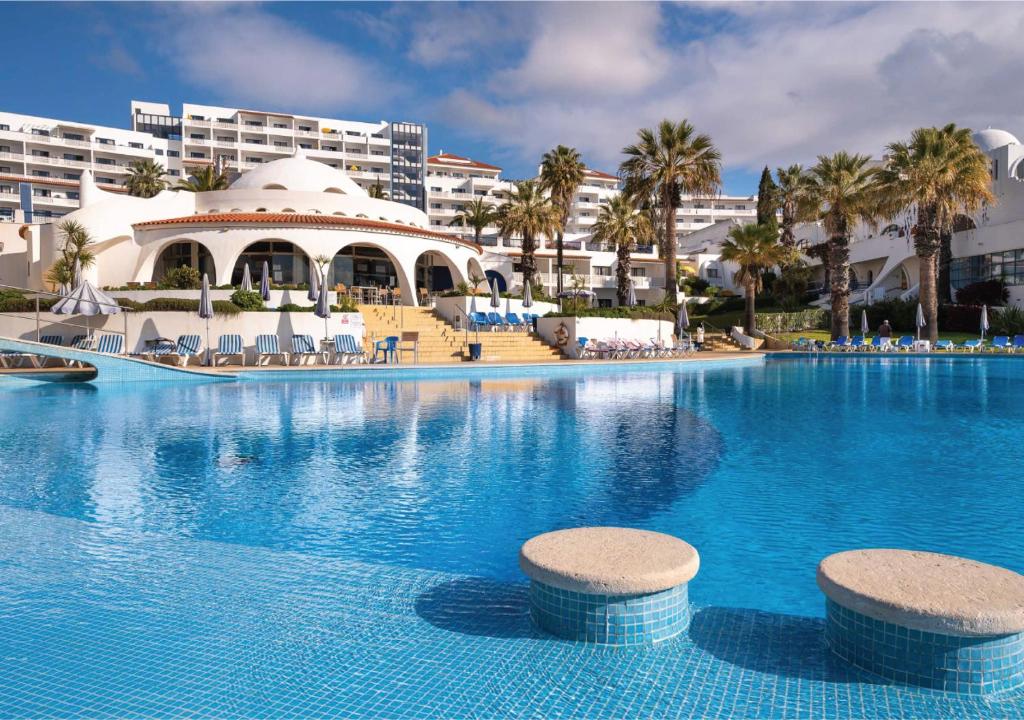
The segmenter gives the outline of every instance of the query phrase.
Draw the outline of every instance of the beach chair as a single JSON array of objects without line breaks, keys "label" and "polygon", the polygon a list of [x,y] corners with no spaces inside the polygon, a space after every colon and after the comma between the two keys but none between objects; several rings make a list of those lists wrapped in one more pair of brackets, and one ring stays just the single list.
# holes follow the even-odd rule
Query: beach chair
[{"label": "beach chair", "polygon": [[183,367],[188,363],[189,358],[198,355],[201,344],[201,338],[198,334],[180,335],[175,344],[167,343],[160,343],[151,350],[149,354],[155,362],[158,358],[174,358],[175,363]]},{"label": "beach chair", "polygon": [[241,335],[235,334],[228,334],[219,336],[217,350],[213,353],[212,362],[214,366],[218,365],[219,359],[223,357],[227,358],[235,356],[239,356],[241,366],[245,366],[245,355],[243,343]]},{"label": "beach chair", "polygon": [[96,348],[96,351],[100,353],[116,355],[122,354],[123,350],[123,336],[110,334],[100,335]]},{"label": "beach chair", "polygon": [[909,335],[901,336],[894,346],[897,351],[909,351],[913,349],[914,337]]},{"label": "beach chair", "polygon": [[933,350],[940,351],[951,351],[955,348],[955,344],[951,340],[947,339],[939,339],[936,343]]},{"label": "beach chair", "polygon": [[[256,336],[256,366],[268,364],[273,357],[280,357],[283,365],[290,365],[289,353],[280,350],[278,336],[275,334],[264,334]],[[267,363],[263,363],[265,358]]]},{"label": "beach chair", "polygon": [[847,348],[852,351],[857,351],[863,349],[865,346],[865,340],[864,336],[854,336],[851,340]]},{"label": "beach chair", "polygon": [[1000,335],[1000,336],[993,336],[991,345],[986,349],[991,352],[1009,352],[1011,348],[1009,337]]},{"label": "beach chair", "polygon": [[511,329],[510,325],[501,315],[496,312],[489,312],[487,315],[487,319],[492,326],[496,328],[501,328],[505,330]]},{"label": "beach chair", "polygon": [[302,364],[302,358],[311,357],[315,366],[317,361],[317,357],[323,355],[317,348],[311,334],[293,334],[291,341],[291,355],[293,364],[297,365]]},{"label": "beach chair", "polygon": [[412,352],[414,364],[418,364],[419,331],[403,331],[399,343],[396,347],[396,351],[400,362],[403,355],[407,352]]},{"label": "beach chair", "polygon": [[491,328],[491,324],[488,319],[486,314],[482,312],[474,312],[469,314],[470,320],[470,330],[478,330],[484,328]]},{"label": "beach chair", "polygon": [[867,349],[873,351],[887,351],[891,343],[890,338],[875,335]]},{"label": "beach chair", "polygon": [[339,358],[342,363],[350,360],[354,362],[366,362],[366,353],[361,343],[354,336],[347,334],[334,335],[334,354],[333,361],[337,364]]},{"label": "beach chair", "polygon": [[956,346],[959,350],[967,352],[983,351],[984,347],[983,341],[980,339],[970,339]]},{"label": "beach chair", "polygon": [[847,336],[840,336],[833,340],[827,343],[826,349],[831,350],[843,350],[848,346],[849,341]]},{"label": "beach chair", "polygon": [[506,321],[513,329],[526,330],[526,322],[515,313],[509,313],[504,316]]},{"label": "beach chair", "polygon": [[1011,352],[1016,352],[1021,349],[1024,349],[1024,335],[1018,335],[1020,334],[1014,336],[1012,345]]},{"label": "beach chair", "polygon": [[387,336],[383,341],[377,341],[374,345],[374,352],[372,362],[377,363],[379,354],[383,355],[382,363],[395,362],[398,360],[397,347],[399,340],[399,336]]}]

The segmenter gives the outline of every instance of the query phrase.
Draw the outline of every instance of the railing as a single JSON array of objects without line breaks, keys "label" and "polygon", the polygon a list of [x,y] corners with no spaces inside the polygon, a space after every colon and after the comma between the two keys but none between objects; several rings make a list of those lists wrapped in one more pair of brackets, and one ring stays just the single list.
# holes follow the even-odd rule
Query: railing
[{"label": "railing", "polygon": [[[465,343],[468,350],[470,326],[475,324],[464,309],[460,305],[455,305],[456,309],[460,312],[465,319]],[[477,324],[474,331],[475,333],[475,339],[478,344],[479,342],[479,327]]]},{"label": "railing", "polygon": [[[19,319],[35,321],[35,342],[41,342],[41,296],[59,299],[67,296],[45,291],[38,291],[11,285],[0,284],[0,289],[7,289],[30,294],[35,296],[27,299],[34,301],[34,313],[30,315],[23,315],[16,311],[0,311],[0,315]],[[105,329],[104,332],[123,336],[122,347],[122,354],[126,354],[128,350],[128,314],[132,309],[118,304],[92,301],[96,304],[109,308],[118,308],[123,317],[124,323],[123,331]],[[57,323],[58,325],[87,330],[87,334],[91,335],[95,329],[86,321],[85,325],[67,320],[62,320]]]}]

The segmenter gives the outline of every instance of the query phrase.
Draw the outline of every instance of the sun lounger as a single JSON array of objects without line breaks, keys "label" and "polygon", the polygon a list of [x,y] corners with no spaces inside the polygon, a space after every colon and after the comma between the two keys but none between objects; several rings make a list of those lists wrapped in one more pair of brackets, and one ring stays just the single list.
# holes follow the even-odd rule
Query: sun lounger
[{"label": "sun lounger", "polygon": [[872,340],[868,349],[875,351],[886,351],[890,349],[891,341],[890,337],[875,336]]},{"label": "sun lounger", "polygon": [[993,336],[991,345],[986,349],[991,352],[1008,352],[1011,348],[1009,338],[1009,336]]},{"label": "sun lounger", "polygon": [[527,322],[514,313],[509,313],[505,315],[505,319],[513,329],[527,330]]},{"label": "sun lounger", "polygon": [[843,350],[849,345],[849,341],[847,336],[840,336],[826,344],[826,348],[829,350]]},{"label": "sun lounger", "polygon": [[325,355],[316,348],[312,335],[306,334],[293,334],[291,341],[291,355],[293,364],[302,364],[302,359],[308,357],[312,358],[315,365],[318,356]]},{"label": "sun lounger", "polygon": [[914,337],[912,336],[909,335],[905,336],[901,336],[894,346],[897,351],[909,351],[913,349]]},{"label": "sun lounger", "polygon": [[154,361],[160,358],[173,358],[176,364],[184,367],[190,358],[198,355],[201,344],[201,338],[198,334],[180,335],[175,344],[167,343],[160,343],[151,350],[149,354]]},{"label": "sun lounger", "polygon": [[1012,342],[1011,352],[1016,352],[1019,350],[1024,349],[1024,335],[1015,335]]},{"label": "sun lounger", "polygon": [[984,346],[982,340],[978,339],[971,339],[957,345],[957,349],[968,352],[983,351]]},{"label": "sun lounger", "polygon": [[264,358],[268,363],[272,358],[277,357],[281,358],[282,364],[287,365],[290,363],[289,353],[280,350],[278,336],[275,334],[265,334],[256,336],[256,366],[264,365]]},{"label": "sun lounger", "polygon": [[598,357],[597,350],[598,352],[597,343],[586,337],[579,337],[577,340],[577,355],[578,359],[586,359]]},{"label": "sun lounger", "polygon": [[947,339],[941,339],[936,342],[934,349],[937,351],[951,351],[955,348],[955,344],[951,340]]},{"label": "sun lounger", "polygon": [[96,352],[107,354],[122,354],[123,350],[123,336],[110,334],[100,335],[96,348]]},{"label": "sun lounger", "polygon": [[856,351],[864,348],[865,344],[864,336],[854,336],[851,340],[848,346],[848,350]]},{"label": "sun lounger", "polygon": [[343,363],[347,361],[360,362],[366,362],[366,353],[361,342],[356,340],[354,336],[347,334],[340,334],[334,336],[334,353],[333,362],[337,364],[339,360]]},{"label": "sun lounger", "polygon": [[511,328],[510,324],[500,315],[496,312],[489,312],[487,315],[487,319],[491,326],[497,328],[501,328],[507,330]]},{"label": "sun lounger", "polygon": [[212,363],[216,366],[220,358],[224,357],[228,358],[236,356],[240,358],[240,365],[245,366],[245,355],[242,337],[237,334],[228,334],[219,336],[217,350],[213,354]]},{"label": "sun lounger", "polygon": [[469,314],[470,320],[470,330],[479,330],[485,328],[491,328],[491,324],[486,314],[482,312],[474,312]]}]

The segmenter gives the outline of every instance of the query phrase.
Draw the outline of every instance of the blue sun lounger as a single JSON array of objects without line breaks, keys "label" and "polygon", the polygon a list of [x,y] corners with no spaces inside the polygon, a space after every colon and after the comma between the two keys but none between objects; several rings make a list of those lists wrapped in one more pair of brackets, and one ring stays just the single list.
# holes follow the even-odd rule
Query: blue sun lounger
[{"label": "blue sun lounger", "polygon": [[972,339],[964,342],[957,346],[957,349],[963,350],[967,352],[973,352],[976,350],[983,350],[983,341],[979,339]]},{"label": "blue sun lounger", "polygon": [[937,351],[951,351],[955,348],[955,344],[951,340],[947,339],[941,339],[936,342],[934,349]]},{"label": "blue sun lounger", "polygon": [[217,350],[213,354],[212,361],[215,366],[218,364],[218,360],[223,357],[232,357],[236,356],[240,358],[240,365],[245,366],[245,355],[243,341],[241,335],[235,334],[227,334],[219,336]]},{"label": "blue sun lounger", "polygon": [[1008,351],[1011,349],[1009,337],[1000,335],[992,338],[992,344],[986,349],[992,352],[999,352]]},{"label": "blue sun lounger", "polygon": [[291,351],[292,359],[294,364],[301,364],[303,357],[312,357],[316,365],[316,358],[322,354],[316,347],[312,335],[306,334],[293,334],[291,342]]},{"label": "blue sun lounger", "polygon": [[914,337],[909,335],[901,336],[895,345],[895,349],[898,351],[908,351],[912,349],[914,341]]},{"label": "blue sun lounger", "polygon": [[347,360],[352,360],[356,362],[366,362],[366,353],[361,342],[357,340],[354,336],[347,334],[334,335],[334,354],[333,361],[337,363],[339,359],[343,362]]},{"label": "blue sun lounger", "polygon": [[167,343],[160,343],[151,350],[149,354],[154,361],[158,358],[173,358],[178,365],[186,366],[189,358],[198,355],[201,342],[200,336],[196,334],[180,335],[175,344]]}]

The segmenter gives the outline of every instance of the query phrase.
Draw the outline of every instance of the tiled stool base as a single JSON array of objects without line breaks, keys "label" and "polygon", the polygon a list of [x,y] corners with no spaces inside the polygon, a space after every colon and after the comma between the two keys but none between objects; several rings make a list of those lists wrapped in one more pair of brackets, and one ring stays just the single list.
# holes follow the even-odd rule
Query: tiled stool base
[{"label": "tiled stool base", "polygon": [[894,682],[962,693],[987,694],[1002,692],[1024,686],[1024,634],[993,637],[959,637],[914,630],[874,619],[841,606],[831,600],[826,600],[826,641],[832,652],[852,665]]},{"label": "tiled stool base", "polygon": [[561,638],[615,646],[648,645],[674,637],[688,628],[690,619],[687,584],[656,593],[624,596],[594,595],[564,590],[533,580],[530,589],[531,618],[538,627]]}]

